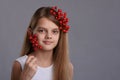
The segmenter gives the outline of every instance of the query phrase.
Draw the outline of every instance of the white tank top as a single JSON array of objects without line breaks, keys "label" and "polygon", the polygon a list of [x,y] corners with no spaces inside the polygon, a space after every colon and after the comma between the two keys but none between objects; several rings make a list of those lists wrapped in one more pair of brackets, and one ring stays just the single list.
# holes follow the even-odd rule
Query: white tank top
[{"label": "white tank top", "polygon": [[[52,80],[52,74],[53,70],[52,72],[53,68],[53,63],[51,66],[47,67],[43,68],[45,67],[41,67],[39,66],[38,65],[37,70],[35,74],[32,78],[32,80]],[[21,65],[23,71],[24,67],[26,60],[28,57],[29,56],[25,55],[24,56],[17,58],[16,61],[18,61]]]}]

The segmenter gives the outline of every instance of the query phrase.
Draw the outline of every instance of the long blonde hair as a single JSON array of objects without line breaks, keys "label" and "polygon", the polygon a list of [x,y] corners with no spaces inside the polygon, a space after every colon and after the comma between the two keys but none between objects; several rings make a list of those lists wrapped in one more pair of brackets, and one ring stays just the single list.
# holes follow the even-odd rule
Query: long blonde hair
[{"label": "long blonde hair", "polygon": [[[57,46],[54,48],[53,53],[53,62],[54,60],[53,64],[54,62],[53,71],[53,80],[71,80],[69,65],[69,61],[68,46],[68,33],[63,33],[65,32],[60,31],[60,35],[59,40]],[[32,17],[32,18],[28,27],[29,28],[33,29],[32,30],[32,32],[35,28],[37,23],[40,18],[44,17],[50,20],[55,23],[55,24],[59,26],[60,25],[58,21],[59,20],[56,20],[54,16],[50,14],[50,11],[51,7],[42,7],[38,9],[37,9],[33,16]],[[23,46],[21,52],[21,56],[30,54],[33,50],[32,47],[32,45],[30,43],[29,38],[27,34],[27,30],[26,33],[24,40]]]}]

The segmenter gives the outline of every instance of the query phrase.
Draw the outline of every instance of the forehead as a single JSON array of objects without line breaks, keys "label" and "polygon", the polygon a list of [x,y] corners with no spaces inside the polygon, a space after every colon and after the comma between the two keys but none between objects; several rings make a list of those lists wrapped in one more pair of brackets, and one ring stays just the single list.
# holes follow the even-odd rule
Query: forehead
[{"label": "forehead", "polygon": [[58,26],[50,20],[46,18],[42,18],[38,20],[37,27],[38,29],[40,27],[48,29],[54,29],[58,28]]}]

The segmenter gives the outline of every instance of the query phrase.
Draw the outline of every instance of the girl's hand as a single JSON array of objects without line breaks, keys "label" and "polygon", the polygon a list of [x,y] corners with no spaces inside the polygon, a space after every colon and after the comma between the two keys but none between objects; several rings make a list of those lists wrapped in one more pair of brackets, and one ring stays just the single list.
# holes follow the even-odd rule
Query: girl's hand
[{"label": "girl's hand", "polygon": [[21,80],[31,80],[34,75],[35,74],[37,70],[37,65],[38,67],[37,62],[37,61],[35,57],[33,56],[28,56],[28,57],[25,63],[25,66],[21,74]]}]

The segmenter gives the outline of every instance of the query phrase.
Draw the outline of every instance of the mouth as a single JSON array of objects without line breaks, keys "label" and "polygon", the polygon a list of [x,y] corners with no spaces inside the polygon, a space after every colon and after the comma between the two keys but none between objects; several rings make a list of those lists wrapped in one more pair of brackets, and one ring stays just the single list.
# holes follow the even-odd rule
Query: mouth
[{"label": "mouth", "polygon": [[53,43],[50,41],[43,41],[44,44],[49,45]]}]

